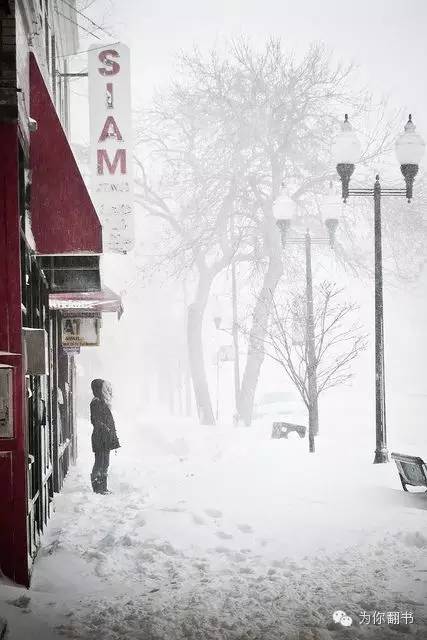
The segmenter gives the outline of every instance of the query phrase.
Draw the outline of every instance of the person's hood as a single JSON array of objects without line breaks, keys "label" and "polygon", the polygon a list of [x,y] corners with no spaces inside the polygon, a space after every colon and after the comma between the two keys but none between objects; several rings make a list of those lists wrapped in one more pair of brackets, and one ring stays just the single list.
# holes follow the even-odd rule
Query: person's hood
[{"label": "person's hood", "polygon": [[92,392],[95,397],[101,400],[103,399],[102,393],[103,387],[105,381],[102,379],[94,379],[91,383]]}]

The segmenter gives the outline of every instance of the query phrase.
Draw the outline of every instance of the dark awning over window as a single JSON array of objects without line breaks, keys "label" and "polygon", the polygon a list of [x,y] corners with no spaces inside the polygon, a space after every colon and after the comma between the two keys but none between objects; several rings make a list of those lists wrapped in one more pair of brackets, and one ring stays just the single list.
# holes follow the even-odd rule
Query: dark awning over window
[{"label": "dark awning over window", "polygon": [[72,311],[112,312],[117,312],[119,319],[123,312],[123,307],[121,297],[110,289],[104,286],[101,291],[91,293],[87,292],[78,294],[60,293],[54,293],[49,295],[49,304],[51,308],[65,312]]},{"label": "dark awning over window", "polygon": [[36,253],[44,255],[102,253],[102,228],[62,126],[33,53],[30,53],[30,116],[37,121],[37,131],[31,132],[30,158],[32,173],[31,198],[31,211],[32,229],[36,244]]}]

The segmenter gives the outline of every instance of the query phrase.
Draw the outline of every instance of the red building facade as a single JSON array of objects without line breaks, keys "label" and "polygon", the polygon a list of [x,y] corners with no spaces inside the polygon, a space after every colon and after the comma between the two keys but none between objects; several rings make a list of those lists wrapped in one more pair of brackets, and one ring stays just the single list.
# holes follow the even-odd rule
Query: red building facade
[{"label": "red building facade", "polygon": [[0,147],[2,151],[0,170],[0,568],[2,573],[20,584],[29,585],[33,561],[44,529],[50,517],[54,493],[60,490],[69,465],[76,458],[75,397],[75,355],[78,350],[63,347],[63,318],[70,313],[84,313],[95,318],[104,310],[121,311],[120,300],[103,295],[98,261],[102,252],[102,229],[67,139],[69,113],[66,59],[78,46],[72,2],[62,17],[51,0],[0,0]]}]

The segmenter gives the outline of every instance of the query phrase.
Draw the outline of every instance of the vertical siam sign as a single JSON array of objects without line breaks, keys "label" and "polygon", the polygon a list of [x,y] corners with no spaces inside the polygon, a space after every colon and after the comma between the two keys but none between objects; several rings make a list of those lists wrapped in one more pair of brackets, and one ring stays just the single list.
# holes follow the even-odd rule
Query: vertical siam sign
[{"label": "vertical siam sign", "polygon": [[132,180],[132,131],[130,89],[130,57],[128,47],[121,43],[115,43],[101,48],[92,48],[88,53],[91,166],[92,183],[92,198],[103,227],[103,252],[126,253],[134,247],[133,185]]}]

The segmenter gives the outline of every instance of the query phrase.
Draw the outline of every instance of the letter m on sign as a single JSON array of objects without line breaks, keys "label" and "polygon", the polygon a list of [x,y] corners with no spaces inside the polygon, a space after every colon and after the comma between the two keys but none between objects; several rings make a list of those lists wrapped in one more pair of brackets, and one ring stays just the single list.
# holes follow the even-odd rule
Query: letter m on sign
[{"label": "letter m on sign", "polygon": [[126,162],[126,149],[118,149],[115,153],[115,155],[112,161],[110,159],[107,150],[103,149],[97,149],[97,175],[104,175],[104,171],[105,167],[106,167],[110,175],[115,174],[118,167],[120,164],[120,173],[125,175],[127,171]]}]

